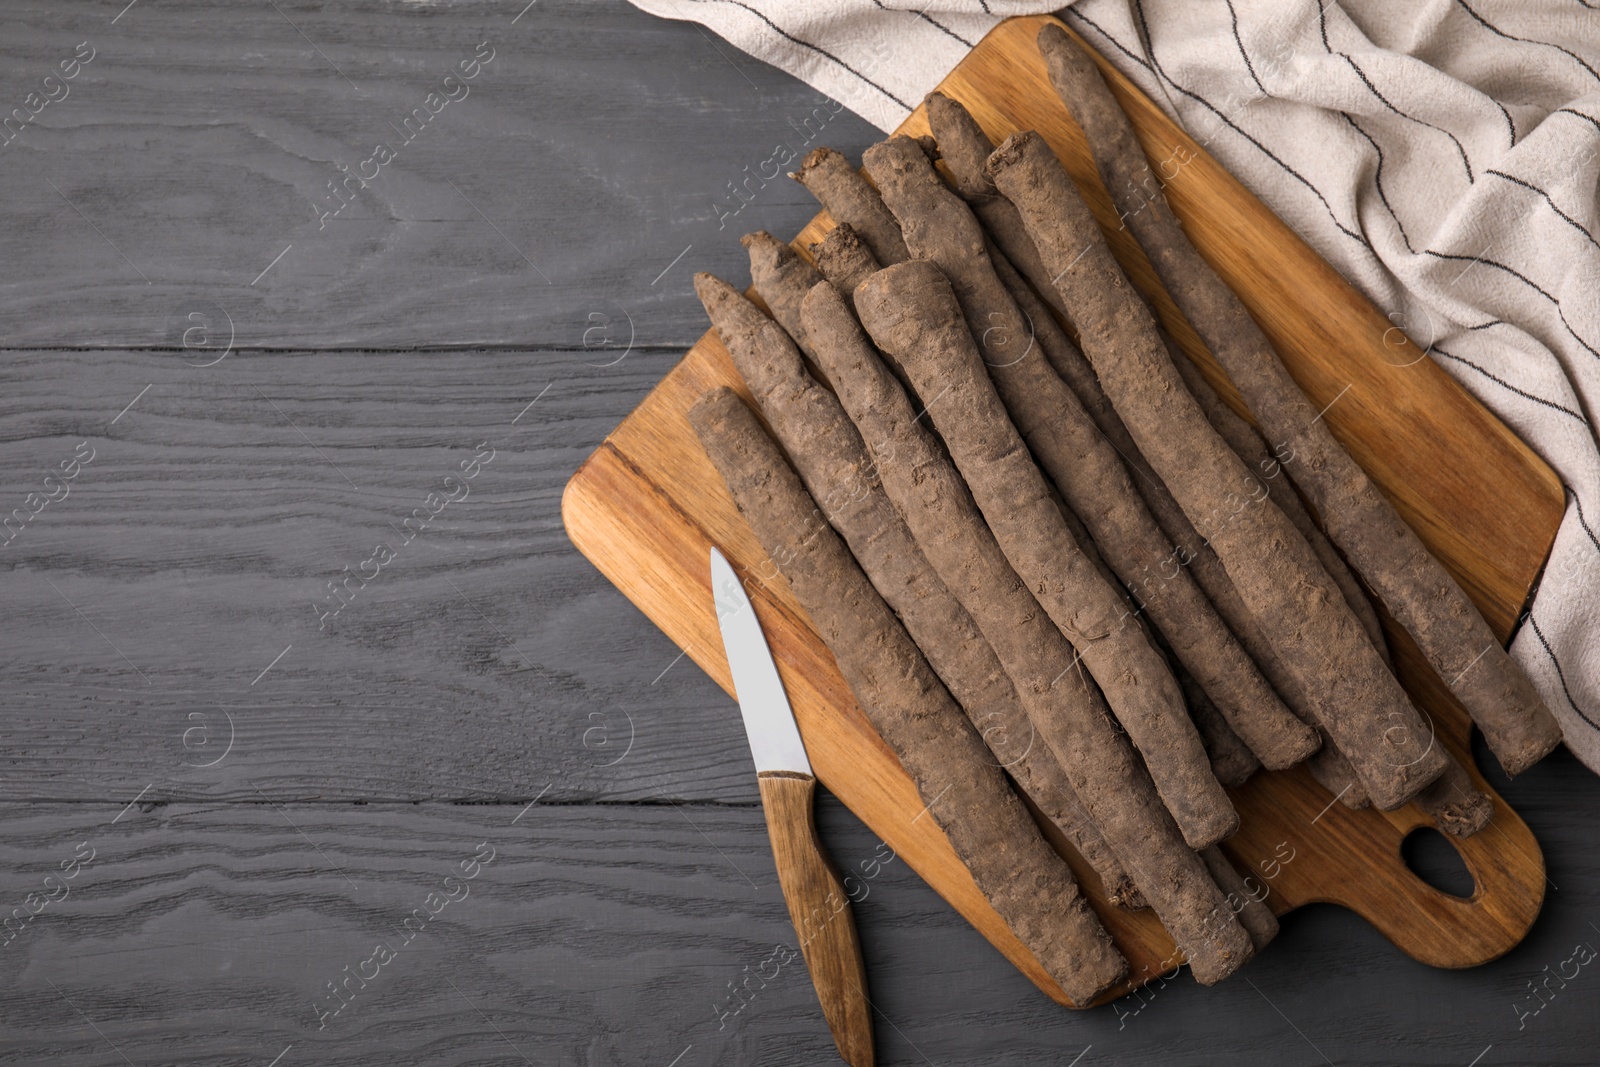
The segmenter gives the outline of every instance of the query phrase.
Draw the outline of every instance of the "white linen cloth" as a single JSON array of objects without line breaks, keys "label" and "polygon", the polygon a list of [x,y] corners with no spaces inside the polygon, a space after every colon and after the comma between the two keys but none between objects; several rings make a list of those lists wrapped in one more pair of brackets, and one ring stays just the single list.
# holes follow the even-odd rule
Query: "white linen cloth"
[{"label": "white linen cloth", "polygon": [[[1589,412],[1600,400],[1600,257],[1595,196],[1600,168],[1600,1],[1436,0],[1398,5],[1390,0],[1261,0],[1080,0],[1060,15],[1143,89],[1436,360],[1538,451],[1568,486],[1568,508],[1532,607],[1511,645],[1564,727],[1567,744],[1586,765],[1600,772],[1600,621],[1600,454]],[[888,132],[892,130],[1002,16],[1053,10],[1057,4],[1009,0],[632,0],[654,15],[699,21],[736,46],[799,77]]]}]

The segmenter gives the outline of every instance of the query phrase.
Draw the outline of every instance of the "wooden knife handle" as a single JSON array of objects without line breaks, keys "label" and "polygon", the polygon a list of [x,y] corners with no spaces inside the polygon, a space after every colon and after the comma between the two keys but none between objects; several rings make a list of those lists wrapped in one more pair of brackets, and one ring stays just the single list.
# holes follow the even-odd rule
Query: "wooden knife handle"
[{"label": "wooden knife handle", "polygon": [[852,1067],[874,1067],[871,1009],[867,998],[864,965],[847,893],[837,872],[824,853],[815,828],[813,809],[815,777],[794,772],[766,771],[757,776],[781,888],[823,1011],[841,1056]]}]

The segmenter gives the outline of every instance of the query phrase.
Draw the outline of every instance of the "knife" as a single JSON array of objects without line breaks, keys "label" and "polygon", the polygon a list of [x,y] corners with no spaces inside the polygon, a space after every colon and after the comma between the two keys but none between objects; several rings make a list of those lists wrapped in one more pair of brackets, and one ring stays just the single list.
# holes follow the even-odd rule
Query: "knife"
[{"label": "knife", "polygon": [[853,1067],[873,1067],[874,1050],[863,960],[847,894],[838,874],[822,850],[812,815],[815,779],[788,700],[763,631],[743,587],[725,556],[714,545],[710,550],[710,574],[719,627],[758,776],[758,782],[781,889],[821,1006],[842,1059]]}]

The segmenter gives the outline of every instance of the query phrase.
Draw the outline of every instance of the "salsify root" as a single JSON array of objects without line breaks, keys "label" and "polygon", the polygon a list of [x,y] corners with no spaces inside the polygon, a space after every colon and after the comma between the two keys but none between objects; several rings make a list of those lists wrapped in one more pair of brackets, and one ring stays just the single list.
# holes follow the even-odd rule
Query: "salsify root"
[{"label": "salsify root", "polygon": [[999,192],[985,170],[987,160],[995,146],[966,109],[957,101],[937,91],[925,97],[926,112],[937,148],[954,187],[982,222],[986,231],[1014,267],[1031,282],[1043,298],[1067,321],[1072,321],[1067,308],[1051,285],[1051,275],[1047,272],[1015,206]]},{"label": "salsify root", "polygon": [[832,286],[822,284],[808,295],[802,311],[812,335],[835,334],[838,343],[818,347],[824,369],[873,454],[883,485],[947,587],[962,602],[1014,682],[1025,709],[1042,739],[1053,749],[1086,808],[1204,985],[1216,982],[1244,963],[1253,951],[1247,933],[1227,914],[1226,902],[1196,853],[1188,847],[1128,740],[1116,729],[1102,696],[1076,661],[1073,649],[1010,566],[957,471]]},{"label": "salsify root", "polygon": [[1137,617],[1073,535],[1039,470],[997,395],[949,282],[938,267],[921,259],[880,270],[856,291],[856,312],[878,348],[897,357],[927,403],[927,412],[1006,557],[1050,617],[1073,644],[1146,763],[1160,793],[1193,849],[1214,843],[1236,830],[1238,817],[1214,774],[1173,675]]},{"label": "salsify root", "polygon": [[1486,827],[1493,816],[1493,803],[1487,795],[1477,789],[1463,766],[1453,756],[1448,762],[1445,772],[1417,797],[1415,803],[1433,818],[1436,826],[1442,831],[1456,837],[1469,837]]},{"label": "salsify root", "polygon": [[[1132,591],[1135,604],[1230,722],[1257,746],[1262,763],[1275,770],[1293,765],[1318,747],[1315,734],[1288,711],[1186,570],[1161,566],[1170,553],[1170,542],[1138,492],[1126,463],[1042,354],[1055,349],[1061,361],[1072,344],[1051,315],[1025,316],[1001,277],[1003,257],[987,248],[982,226],[964,202],[941,181],[918,141],[896,136],[866,150],[866,170],[900,224],[908,248],[916,258],[935,264],[948,279],[1004,407],[1039,463],[1087,529],[1115,576]],[[1114,691],[1106,689],[1114,711],[1121,715]]]},{"label": "salsify root", "polygon": [[701,398],[689,411],[690,421],[742,513],[788,583],[869,719],[899,758],[939,826],[995,910],[1076,1003],[1086,1004],[1126,972],[1126,962],[1089,906],[1064,860],[1049,846],[972,726],[833,530],[754,415],[732,390],[722,387]]},{"label": "salsify root", "polygon": [[1214,773],[1220,783],[1228,787],[1242,785],[1261,767],[1261,763],[1249,747],[1232,729],[1225,718],[1190,674],[1180,668],[1176,673]]},{"label": "salsify root", "polygon": [[[839,223],[819,242],[812,245],[811,249],[819,270],[839,291],[849,301],[853,301],[854,290],[881,266],[871,251],[860,238],[849,223]],[[901,384],[921,408],[921,401],[903,368],[895,358],[880,352]]]},{"label": "salsify root", "polygon": [[[1271,455],[1262,436],[1216,393],[1199,369],[1166,338],[1172,361],[1212,425],[1247,464],[1267,479],[1273,479],[1283,470],[1283,462]],[[1358,579],[1351,573],[1339,553],[1320,530],[1291,485],[1281,485],[1272,497],[1296,526],[1335,581],[1375,647],[1392,669],[1393,661],[1377,615]],[[1486,825],[1492,813],[1492,801],[1476,788],[1460,763],[1446,750],[1446,770],[1414,799],[1418,806],[1432,816],[1439,829],[1458,837],[1472,836]],[[1319,780],[1326,776],[1342,787],[1353,784],[1346,760],[1343,768],[1312,767]],[[1366,804],[1366,795],[1359,787],[1342,794],[1340,799],[1354,808]]]},{"label": "salsify root", "polygon": [[882,266],[850,223],[839,223],[820,240],[810,246],[817,269],[849,299],[859,284]]},{"label": "salsify root", "polygon": [[1255,950],[1259,952],[1276,937],[1280,929],[1278,921],[1263,897],[1257,895],[1219,847],[1214,846],[1202,852],[1202,857],[1221,890],[1225,893],[1229,904],[1250,936]]},{"label": "salsify root", "polygon": [[1295,676],[1317,711],[1317,721],[1335,739],[1376,805],[1389,811],[1408,801],[1444,770],[1444,754],[1431,744],[1420,717],[1315,555],[1257,479],[1210,425],[1170,361],[1152,316],[1115,260],[1088,209],[1053,153],[1035,132],[1010,136],[990,158],[988,169],[998,188],[1016,205],[1047,268],[1057,270],[1056,286],[1079,326],[1081,346],[1142,452],[1200,533],[1207,538],[1286,669]]},{"label": "salsify root", "polygon": [[[1135,473],[1135,485],[1173,547],[1157,568],[1163,575],[1184,567],[1280,697],[1305,722],[1313,721],[1307,707],[1295,698],[1300,688],[1290,684],[1264,636],[1215,554],[1144,459],[1130,433],[1105,394],[1097,376],[1074,344],[1052,345],[1043,343],[1045,357],[1077,396],[1097,427]],[[1041,322],[1047,317],[1029,309],[1029,292],[1035,293],[1065,322],[1073,321],[1015,206],[998,191],[984,169],[995,145],[960,103],[935,91],[926,98],[927,114],[955,190],[965,199],[1003,255],[992,259],[1016,300],[1032,321]],[[1286,765],[1273,750],[1305,743],[1302,729],[1278,722],[1279,737],[1258,737],[1243,723],[1241,734],[1257,754],[1275,765]],[[1006,279],[1006,262],[1025,278]]]},{"label": "salsify root", "polygon": [[969,716],[993,755],[992,761],[1008,771],[1097,873],[1113,902],[1135,904],[1138,898],[1124,869],[1088,816],[1050,748],[1038,742],[1011,681],[972,620],[935,573],[883,491],[863,441],[837,399],[810,376],[791,337],[728,283],[704,273],[694,276],[696,291],[741,376],[748,384],[760,410],[828,522],[841,534],[864,572],[897,615],[934,670]]},{"label": "salsify root", "polygon": [[[1169,337],[1163,334],[1173,363],[1210,423],[1241,458],[1264,481],[1274,481],[1284,469],[1284,461],[1273,455],[1258,431],[1232,409],[1216,392],[1199,368],[1179,350]],[[1292,486],[1280,483],[1272,497],[1314,551],[1324,568],[1339,586],[1344,597],[1376,648],[1392,668],[1393,663],[1379,618],[1360,583],[1316,524]]]},{"label": "salsify root", "polygon": [[1233,380],[1268,439],[1294,451],[1288,474],[1306,496],[1330,539],[1402,626],[1480,728],[1507,775],[1516,775],[1549,753],[1562,740],[1561,728],[1524,670],[1512,660],[1468,596],[1339,443],[1239,299],[1197,251],[1170,210],[1128,120],[1090,58],[1057,26],[1046,26],[1038,37],[1053,84],[1084,130],[1108,191],[1176,304]]},{"label": "salsify root", "polygon": [[[1182,563],[1276,690],[1303,720],[1315,722],[1315,710],[1283,669],[1208,545],[1203,544],[1166,489],[1142,470],[1138,450],[1075,346],[1052,344],[1047,331],[1040,331],[1043,353],[1073,389],[1091,418],[1138,476],[1134,483],[1176,548],[1172,563]],[[935,91],[926,98],[927,114],[951,183],[976,214],[1002,255],[990,254],[995,270],[1030,323],[1045,322],[1044,301],[1067,322],[1069,311],[1055,289],[1015,206],[1000,193],[984,171],[993,144],[960,103]],[[1385,660],[1392,663],[1381,625],[1363,586],[1313,520],[1292,487],[1284,485],[1273,497],[1310,545]],[[1191,361],[1175,353],[1172,360],[1212,424],[1249,465],[1268,480],[1280,473],[1282,460],[1272,455],[1261,435],[1222,400]],[[1444,831],[1464,836],[1481,827],[1493,807],[1452,758],[1444,775],[1416,798]],[[1311,758],[1312,773],[1346,805],[1358,808],[1370,803],[1347,760],[1330,742]],[[1207,717],[1214,713],[1191,694],[1186,693],[1219,779],[1229,785],[1245,768]],[[1124,213],[1138,208],[1125,197]]]},{"label": "salsify root", "polygon": [[895,221],[865,178],[842,154],[825,146],[813,150],[804,158],[800,171],[790,175],[802,184],[828,212],[835,222],[850,224],[881,264],[888,265],[906,260],[909,256]]},{"label": "salsify root", "polygon": [[823,278],[821,274],[795,252],[791,246],[777,239],[767,231],[755,231],[739,239],[748,252],[753,287],[772,313],[772,317],[790,336],[804,353],[810,354],[799,312],[799,301],[810,288]]},{"label": "salsify root", "polygon": [[1356,810],[1368,807],[1371,801],[1349,761],[1325,733],[1325,744],[1306,764],[1313,778],[1346,807]]}]

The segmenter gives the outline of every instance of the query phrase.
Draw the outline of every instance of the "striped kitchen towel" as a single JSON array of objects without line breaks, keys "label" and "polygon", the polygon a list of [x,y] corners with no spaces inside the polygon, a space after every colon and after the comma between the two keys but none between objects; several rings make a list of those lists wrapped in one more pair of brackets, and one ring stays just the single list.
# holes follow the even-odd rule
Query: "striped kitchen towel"
[{"label": "striped kitchen towel", "polygon": [[[1600,643],[1585,636],[1600,632],[1600,454],[1588,409],[1600,401],[1600,244],[1596,206],[1600,167],[1600,0],[1530,4],[1522,0],[1438,0],[1414,5],[1375,0],[1248,2],[1242,0],[1080,0],[1060,15],[1174,117],[1439,363],[1521,435],[1557,470],[1568,489],[1568,508],[1539,590],[1511,645],[1565,728],[1567,744],[1589,768],[1600,771]],[[701,22],[747,53],[785,69],[882,128],[890,131],[1001,17],[1055,8],[1022,0],[632,0],[655,15]]]}]

